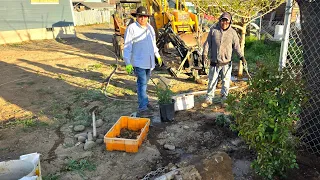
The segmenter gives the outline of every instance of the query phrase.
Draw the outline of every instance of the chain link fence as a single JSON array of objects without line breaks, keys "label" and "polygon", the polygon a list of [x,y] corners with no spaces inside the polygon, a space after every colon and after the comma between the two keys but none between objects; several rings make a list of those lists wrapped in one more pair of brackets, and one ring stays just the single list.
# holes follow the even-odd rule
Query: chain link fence
[{"label": "chain link fence", "polygon": [[291,23],[290,27],[288,47],[287,58],[286,63],[286,67],[290,69],[292,74],[295,76],[300,75],[302,75],[303,57],[303,49],[302,42],[301,37],[302,39],[301,31],[301,27],[299,24],[295,23]]},{"label": "chain link fence", "polygon": [[294,77],[302,77],[302,81],[305,86],[307,98],[307,102],[303,104],[302,111],[300,115],[300,122],[298,122],[298,132],[301,136],[301,141],[304,152],[320,155],[320,39],[320,0],[297,0],[300,10],[300,22],[291,23],[290,28],[286,64],[286,68],[290,70]]}]

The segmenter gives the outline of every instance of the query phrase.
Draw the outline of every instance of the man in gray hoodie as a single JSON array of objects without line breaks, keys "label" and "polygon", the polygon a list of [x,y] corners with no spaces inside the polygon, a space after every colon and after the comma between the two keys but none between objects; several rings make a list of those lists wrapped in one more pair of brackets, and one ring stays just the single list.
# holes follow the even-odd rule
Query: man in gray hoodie
[{"label": "man in gray hoodie", "polygon": [[232,51],[235,50],[238,55],[245,65],[246,61],[240,47],[239,38],[237,33],[231,26],[232,21],[232,17],[230,13],[224,12],[219,19],[219,23],[215,26],[211,27],[207,39],[206,43],[204,45],[203,56],[203,60],[207,59],[208,51],[210,52],[210,59],[209,80],[206,100],[202,103],[202,107],[207,107],[213,103],[214,94],[218,80],[219,73],[221,73],[222,81],[222,87],[221,92],[222,100],[224,101],[228,95],[230,84],[231,78],[232,64],[231,59],[232,55]]}]

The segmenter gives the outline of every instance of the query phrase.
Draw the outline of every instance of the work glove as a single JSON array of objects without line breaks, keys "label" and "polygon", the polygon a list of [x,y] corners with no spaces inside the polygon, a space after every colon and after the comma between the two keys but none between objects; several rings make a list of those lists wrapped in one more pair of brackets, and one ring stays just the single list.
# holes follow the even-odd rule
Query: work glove
[{"label": "work glove", "polygon": [[163,63],[161,57],[159,57],[157,58],[158,64],[160,67],[161,67]]},{"label": "work glove", "polygon": [[129,74],[131,74],[133,70],[133,66],[130,64],[128,65],[126,65],[126,72]]}]

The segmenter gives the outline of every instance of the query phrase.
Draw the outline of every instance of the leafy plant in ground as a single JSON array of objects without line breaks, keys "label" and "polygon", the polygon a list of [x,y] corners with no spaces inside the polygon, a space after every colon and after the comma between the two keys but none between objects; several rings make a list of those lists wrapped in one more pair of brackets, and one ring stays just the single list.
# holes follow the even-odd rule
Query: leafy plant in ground
[{"label": "leafy plant in ground", "polygon": [[295,149],[298,141],[294,136],[294,122],[299,120],[298,116],[301,109],[301,104],[303,101],[306,93],[303,89],[301,81],[298,77],[291,78],[288,71],[278,72],[276,67],[271,68],[263,67],[254,78],[251,85],[248,87],[247,94],[241,93],[230,95],[227,100],[228,105],[227,109],[232,113],[236,120],[235,128],[239,131],[239,135],[244,139],[247,144],[257,152],[257,157],[252,166],[258,174],[268,179],[272,179],[277,176],[283,177],[288,169],[297,168]]},{"label": "leafy plant in ground", "polygon": [[229,126],[230,124],[230,120],[226,115],[222,114],[218,115],[215,121],[217,125],[221,126],[221,127],[225,126]]},{"label": "leafy plant in ground", "polygon": [[84,171],[95,171],[96,169],[96,165],[89,161],[85,159],[78,160],[74,160],[72,159],[70,160],[69,160],[64,169],[66,171],[75,171],[79,173],[80,173],[80,175],[84,176]]}]

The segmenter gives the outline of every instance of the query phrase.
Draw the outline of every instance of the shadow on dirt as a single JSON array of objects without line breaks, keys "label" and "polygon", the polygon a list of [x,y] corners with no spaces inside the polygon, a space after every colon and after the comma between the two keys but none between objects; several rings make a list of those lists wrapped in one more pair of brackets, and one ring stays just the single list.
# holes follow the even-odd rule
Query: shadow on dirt
[{"label": "shadow on dirt", "polygon": [[[92,71],[89,71],[85,72],[84,70],[77,68],[71,67],[65,66],[67,65],[58,64],[57,66],[61,68],[52,67],[54,66],[44,64],[37,62],[32,61],[24,59],[16,59],[21,62],[22,62],[35,66],[44,70],[47,72],[47,75],[52,75],[50,76],[57,74],[69,75],[75,77],[79,77],[84,78],[90,80],[96,80],[101,81],[104,79],[102,78],[103,74],[101,73],[96,72]],[[24,69],[30,72],[38,73],[34,70],[26,67],[22,67],[22,69]],[[69,70],[64,70],[67,69]]]},{"label": "shadow on dirt", "polygon": [[[117,61],[115,61],[115,57],[113,54],[113,49],[112,45],[107,44],[103,44],[98,41],[94,39],[84,39],[77,37],[75,38],[69,38],[61,40],[57,40],[56,42],[66,45],[70,46],[79,50],[78,52],[76,51],[65,51],[58,49],[53,50],[56,51],[62,52],[66,54],[79,56],[82,57],[87,57],[88,59],[92,59],[100,61],[105,64],[113,64]],[[84,55],[86,54],[93,55],[100,55],[104,57],[106,58],[93,58],[89,56]],[[103,36],[100,34],[95,34],[98,36]],[[112,40],[111,39],[108,41],[106,41],[111,43]],[[112,61],[105,59],[109,59],[111,57]]]},{"label": "shadow on dirt", "polygon": [[[2,107],[1,112],[1,123],[3,127],[8,121],[20,120],[29,116],[30,112],[33,114],[32,119],[36,119],[36,121],[41,121],[41,118],[49,117],[49,119],[56,116],[58,112],[63,112],[68,105],[68,102],[72,102],[71,97],[66,96],[67,90],[85,91],[85,89],[71,84],[59,79],[55,79],[48,76],[52,73],[56,73],[61,72],[61,70],[45,65],[37,63],[31,63],[30,61],[21,59],[22,62],[29,63],[34,66],[45,69],[49,74],[41,73],[35,69],[31,69],[30,67],[15,65],[0,61],[0,67],[7,70],[5,74],[0,74],[2,75],[0,87],[0,97],[7,102],[5,106]],[[0,153],[0,160],[9,157],[17,157],[23,153],[36,152],[42,153],[44,156],[52,147],[46,143],[55,139],[49,138],[48,137],[47,131],[43,129],[43,131],[39,130],[39,132],[29,136],[23,136],[23,140],[16,142],[10,142],[15,140],[15,138],[10,138],[11,134],[3,130],[1,133],[2,139],[6,139],[6,143],[1,143],[1,147],[4,148],[8,145],[10,146],[10,153]],[[35,137],[33,135],[35,135],[37,140],[37,146],[28,142],[33,142]],[[7,113],[6,108],[9,112],[14,111],[16,113]],[[53,109],[53,104],[59,104]],[[58,132],[59,139],[63,141]],[[57,143],[55,148],[61,143]]]}]

